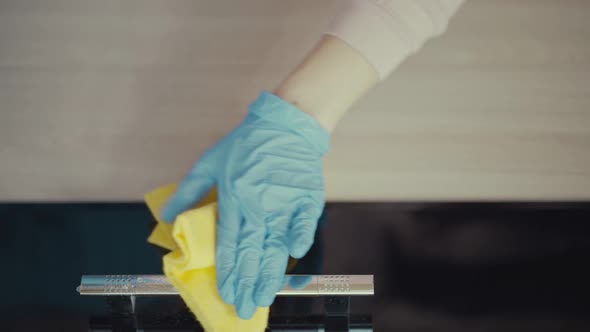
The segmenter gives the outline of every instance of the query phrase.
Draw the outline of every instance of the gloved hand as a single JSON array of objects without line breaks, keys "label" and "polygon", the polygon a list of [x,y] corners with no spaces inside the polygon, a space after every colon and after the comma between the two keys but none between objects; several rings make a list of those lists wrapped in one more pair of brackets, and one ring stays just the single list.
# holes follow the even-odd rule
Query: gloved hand
[{"label": "gloved hand", "polygon": [[322,157],[329,149],[329,135],[315,119],[295,106],[268,92],[263,92],[257,100],[251,104],[249,113],[241,124],[213,147],[204,153],[183,181],[162,212],[162,219],[172,223],[176,216],[194,205],[216,184],[218,191],[219,215],[217,230],[216,264],[218,285],[221,295],[225,302],[235,305],[239,316],[244,319],[250,318],[258,306],[270,306],[282,285],[289,254],[297,259],[303,257],[312,245],[317,224],[325,203]]},{"label": "gloved hand", "polygon": [[312,279],[311,275],[315,275],[322,274],[324,265],[324,249],[325,231],[327,220],[327,214],[326,211],[319,217],[317,229],[315,234],[314,243],[304,258],[298,261],[293,269],[287,273],[291,274],[285,280],[284,286],[288,284],[291,287],[297,289],[302,289],[308,286]]}]

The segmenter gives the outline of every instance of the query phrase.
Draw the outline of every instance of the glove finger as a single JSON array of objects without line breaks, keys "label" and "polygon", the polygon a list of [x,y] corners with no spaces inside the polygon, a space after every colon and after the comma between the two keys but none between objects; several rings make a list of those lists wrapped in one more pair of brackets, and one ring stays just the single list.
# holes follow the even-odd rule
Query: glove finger
[{"label": "glove finger", "polygon": [[289,226],[289,220],[287,216],[278,216],[271,219],[266,223],[267,229],[267,234],[264,243],[264,251],[260,267],[260,272],[257,281],[256,289],[254,298],[257,305],[264,307],[270,306],[274,301],[277,292],[282,288],[283,280],[287,266],[289,254],[287,244],[287,233]]},{"label": "glove finger", "polygon": [[260,269],[260,262],[263,252],[263,246],[265,234],[265,226],[263,220],[259,218],[253,217],[248,218],[247,214],[245,220],[240,231],[240,236],[237,254],[237,263],[236,298],[235,305],[239,317],[243,319],[248,319],[252,317],[256,310],[256,305],[254,301],[254,291],[256,282]]},{"label": "glove finger", "polygon": [[228,197],[221,192],[219,201],[218,199],[219,209],[219,221],[217,227],[217,240],[216,259],[217,283],[222,299],[229,304],[234,304],[235,300],[236,262],[236,255],[242,217],[237,202],[232,197]]},{"label": "glove finger", "polygon": [[194,206],[197,203],[211,190],[215,183],[215,181],[213,177],[204,172],[204,161],[199,161],[181,183],[173,196],[169,199],[161,213],[161,217],[165,222],[172,223],[178,215]]},{"label": "glove finger", "polygon": [[318,220],[321,215],[321,209],[317,208],[315,203],[308,203],[301,205],[300,209],[295,214],[291,222],[289,233],[289,252],[292,257],[299,259],[303,257],[309,250],[313,244]]}]

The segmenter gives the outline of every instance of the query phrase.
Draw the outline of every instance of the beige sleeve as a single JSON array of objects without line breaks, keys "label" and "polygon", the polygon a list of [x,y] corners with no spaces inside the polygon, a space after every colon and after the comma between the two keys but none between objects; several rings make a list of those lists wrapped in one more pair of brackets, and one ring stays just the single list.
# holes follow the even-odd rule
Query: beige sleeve
[{"label": "beige sleeve", "polygon": [[381,79],[385,78],[408,56],[418,51],[427,40],[443,33],[446,29],[450,19],[465,0],[342,0],[341,10],[326,32],[341,39],[359,52],[375,69]]}]

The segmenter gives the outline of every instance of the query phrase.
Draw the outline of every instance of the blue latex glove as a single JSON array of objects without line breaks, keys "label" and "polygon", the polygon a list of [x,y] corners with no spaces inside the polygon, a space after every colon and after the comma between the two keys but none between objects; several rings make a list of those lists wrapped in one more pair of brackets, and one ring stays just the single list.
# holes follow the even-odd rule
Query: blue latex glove
[{"label": "blue latex glove", "polygon": [[314,240],[314,243],[304,258],[300,259],[292,272],[290,272],[291,275],[285,278],[284,286],[288,284],[291,287],[297,289],[302,289],[308,286],[312,279],[311,275],[315,275],[322,274],[324,263],[324,241],[326,222],[327,222],[326,211],[324,211],[318,222],[318,224]]},{"label": "blue latex glove", "polygon": [[263,92],[257,100],[251,104],[249,113],[241,124],[213,147],[204,153],[181,184],[162,212],[162,218],[170,222],[201,199],[215,184],[218,188],[219,218],[217,232],[216,266],[219,292],[226,303],[235,304],[238,315],[244,319],[250,318],[258,306],[270,306],[282,286],[289,255],[299,259],[304,256],[313,243],[315,231],[325,203],[322,157],[329,149],[329,135],[315,119],[295,106],[268,92]]}]

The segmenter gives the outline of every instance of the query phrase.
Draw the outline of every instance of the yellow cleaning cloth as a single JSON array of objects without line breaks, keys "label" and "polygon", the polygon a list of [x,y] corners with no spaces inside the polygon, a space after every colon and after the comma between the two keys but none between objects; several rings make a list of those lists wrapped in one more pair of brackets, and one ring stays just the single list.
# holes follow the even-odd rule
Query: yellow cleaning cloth
[{"label": "yellow cleaning cloth", "polygon": [[176,190],[176,185],[170,185],[156,190],[145,195],[145,200],[158,224],[149,238],[149,242],[172,251],[163,258],[164,273],[207,332],[260,332],[265,330],[268,320],[269,308],[258,308],[253,318],[249,320],[242,320],[237,316],[234,306],[226,304],[219,295],[216,282],[215,261],[215,235],[217,215],[217,196],[215,190],[211,193],[194,208],[178,216],[173,225],[166,224],[159,217],[159,212],[168,199]]}]

